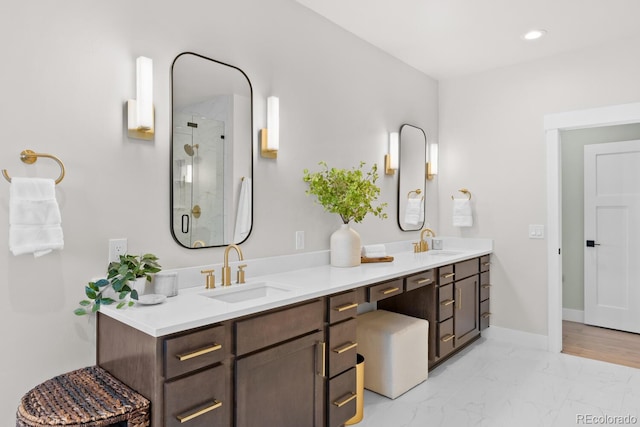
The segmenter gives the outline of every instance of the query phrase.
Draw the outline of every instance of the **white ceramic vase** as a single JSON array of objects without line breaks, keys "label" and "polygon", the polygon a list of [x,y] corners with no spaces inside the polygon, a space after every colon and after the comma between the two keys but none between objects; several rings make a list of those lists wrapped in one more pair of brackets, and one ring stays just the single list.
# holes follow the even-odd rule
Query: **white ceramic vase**
[{"label": "white ceramic vase", "polygon": [[353,267],[361,264],[361,240],[359,234],[351,228],[349,224],[342,224],[341,227],[332,234],[330,240],[330,251],[331,265],[337,267]]}]

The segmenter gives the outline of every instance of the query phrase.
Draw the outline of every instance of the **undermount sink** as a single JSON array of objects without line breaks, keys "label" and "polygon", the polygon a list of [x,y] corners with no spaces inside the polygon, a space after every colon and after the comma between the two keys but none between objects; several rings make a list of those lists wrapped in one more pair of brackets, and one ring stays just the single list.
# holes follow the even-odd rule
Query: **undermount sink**
[{"label": "undermount sink", "polygon": [[427,252],[428,255],[435,256],[453,256],[461,254],[461,252],[444,250],[431,250]]},{"label": "undermount sink", "polygon": [[292,288],[272,282],[258,282],[247,284],[234,284],[227,288],[217,288],[200,293],[202,296],[227,303],[236,303],[265,298],[269,298],[282,295],[291,292]]}]

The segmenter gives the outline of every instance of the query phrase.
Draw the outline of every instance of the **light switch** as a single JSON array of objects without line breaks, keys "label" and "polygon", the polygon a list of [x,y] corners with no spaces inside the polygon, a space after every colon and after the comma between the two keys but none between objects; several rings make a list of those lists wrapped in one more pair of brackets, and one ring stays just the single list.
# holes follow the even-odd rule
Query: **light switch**
[{"label": "light switch", "polygon": [[533,225],[529,225],[529,238],[534,239],[543,239],[544,237],[544,225],[535,225],[531,224]]}]

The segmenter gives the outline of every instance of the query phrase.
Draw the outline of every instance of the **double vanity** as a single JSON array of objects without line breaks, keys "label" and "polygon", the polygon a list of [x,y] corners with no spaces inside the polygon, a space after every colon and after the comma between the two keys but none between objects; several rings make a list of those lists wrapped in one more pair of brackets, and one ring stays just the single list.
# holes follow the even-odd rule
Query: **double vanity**
[{"label": "double vanity", "polygon": [[480,336],[480,331],[489,326],[489,254],[493,251],[490,239],[444,239],[443,250],[414,253],[408,244],[389,244],[387,250],[395,259],[391,262],[366,264],[351,268],[337,268],[327,265],[328,253],[321,253],[247,261],[247,283],[206,290],[200,268],[177,270],[181,289],[178,295],[157,306],[137,305],[125,311],[103,306],[98,314],[97,363],[152,401],[152,426],[329,426],[343,426],[356,412],[356,320],[358,313],[378,308],[429,319],[429,364],[432,368]]}]

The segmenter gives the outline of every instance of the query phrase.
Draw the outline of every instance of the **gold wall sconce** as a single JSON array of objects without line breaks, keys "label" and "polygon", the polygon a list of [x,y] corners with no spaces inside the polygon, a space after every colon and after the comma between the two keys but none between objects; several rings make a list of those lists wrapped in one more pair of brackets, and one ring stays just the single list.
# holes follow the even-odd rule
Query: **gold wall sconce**
[{"label": "gold wall sconce", "polygon": [[429,160],[426,165],[426,176],[427,180],[432,180],[438,173],[438,143],[431,143],[429,147]]},{"label": "gold wall sconce", "polygon": [[261,129],[261,155],[266,158],[274,159],[277,158],[279,147],[279,98],[274,96],[267,97],[267,128]]},{"label": "gold wall sconce", "polygon": [[153,93],[153,61],[149,58],[140,56],[136,60],[136,99],[127,101],[128,119],[128,137],[133,138],[147,140],[152,140],[154,136],[154,116]]},{"label": "gold wall sconce", "polygon": [[398,132],[390,132],[389,135],[389,149],[388,154],[385,155],[385,174],[389,175],[393,175],[398,168],[399,154],[399,136]]}]

